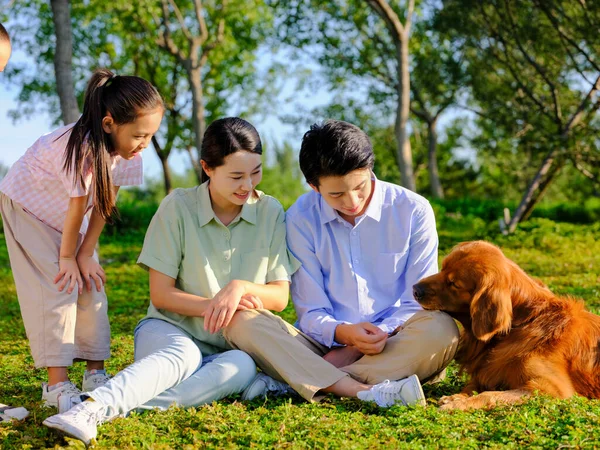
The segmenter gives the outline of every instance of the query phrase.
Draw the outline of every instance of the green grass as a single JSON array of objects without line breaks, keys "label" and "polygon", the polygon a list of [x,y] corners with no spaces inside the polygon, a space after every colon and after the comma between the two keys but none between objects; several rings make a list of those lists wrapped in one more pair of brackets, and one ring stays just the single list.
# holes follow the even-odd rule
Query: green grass
[{"label": "green grass", "polygon": [[[579,398],[563,401],[539,397],[519,406],[498,408],[491,411],[445,413],[435,407],[440,396],[458,392],[464,383],[453,364],[445,382],[424,388],[428,401],[428,408],[401,408],[379,409],[356,400],[327,397],[321,404],[310,404],[295,398],[243,403],[234,398],[197,408],[135,414],[100,427],[97,448],[132,448],[173,449],[254,447],[259,448],[329,448],[333,449],[400,448],[600,448],[600,402]],[[474,239],[487,239],[500,245],[507,254],[531,274],[543,280],[557,293],[581,297],[594,313],[600,312],[600,224],[576,225],[552,222],[546,219],[535,219],[527,223],[514,236],[497,235],[497,226],[476,218],[448,214],[439,218],[440,259],[458,242]],[[0,449],[84,448],[80,442],[64,438],[42,426],[43,419],[54,412],[40,407],[40,384],[44,379],[44,371],[34,370],[21,320],[3,235],[0,242],[0,402],[25,406],[32,414],[25,422],[0,426]],[[143,240],[143,232],[124,236],[121,231],[103,239],[101,249],[108,280],[107,288],[112,329],[112,357],[106,364],[113,374],[133,361],[133,327],[145,313],[148,302],[146,273],[134,265]],[[73,380],[80,383],[84,366],[78,364],[71,371]],[[282,314],[289,322],[295,319],[293,308],[289,306]]]}]

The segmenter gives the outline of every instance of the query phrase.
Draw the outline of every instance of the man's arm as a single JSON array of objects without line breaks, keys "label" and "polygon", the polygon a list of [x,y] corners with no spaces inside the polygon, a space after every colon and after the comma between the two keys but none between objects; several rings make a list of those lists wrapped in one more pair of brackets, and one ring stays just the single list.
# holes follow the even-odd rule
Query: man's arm
[{"label": "man's arm", "polygon": [[384,319],[377,327],[389,334],[393,332],[397,327],[401,326],[415,313],[423,309],[413,298],[413,285],[423,278],[438,272],[438,238],[433,210],[428,203],[426,207],[413,218],[413,231],[410,236],[409,253],[405,272],[403,276],[405,288],[400,297],[401,308],[392,315]]},{"label": "man's arm", "polygon": [[347,322],[335,320],[333,306],[325,291],[323,276],[320,263],[315,253],[314,240],[310,229],[304,224],[300,225],[288,215],[286,222],[287,239],[288,247],[292,253],[302,264],[299,270],[293,275],[291,288],[292,298],[298,318],[299,328],[304,332],[325,346],[329,347],[334,346],[336,326]]}]

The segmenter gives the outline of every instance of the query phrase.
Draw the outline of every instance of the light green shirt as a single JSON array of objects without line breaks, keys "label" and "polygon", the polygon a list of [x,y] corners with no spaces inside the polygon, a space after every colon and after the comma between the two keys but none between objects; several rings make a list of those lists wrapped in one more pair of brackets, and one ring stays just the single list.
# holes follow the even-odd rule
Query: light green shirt
[{"label": "light green shirt", "polygon": [[[277,281],[290,281],[292,275],[301,265],[287,249],[284,211],[280,203],[272,197],[257,191],[258,198],[252,197],[243,205],[241,213],[226,227],[213,212],[207,182],[195,188],[175,190],[162,201],[147,230],[142,251],[137,261],[139,265],[147,270],[151,268],[175,279],[177,288],[188,293],[212,299],[230,280],[239,279],[261,284]],[[203,353],[210,354],[230,348],[220,333],[211,334],[204,330],[204,318],[187,316],[156,308],[150,303],[147,315],[143,320],[155,318],[164,320],[177,326],[197,339]]]}]

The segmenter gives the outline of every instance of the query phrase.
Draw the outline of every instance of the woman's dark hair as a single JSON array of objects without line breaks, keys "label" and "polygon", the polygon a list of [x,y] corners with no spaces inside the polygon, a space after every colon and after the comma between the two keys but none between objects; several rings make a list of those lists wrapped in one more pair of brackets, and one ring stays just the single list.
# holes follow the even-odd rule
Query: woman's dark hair
[{"label": "woman's dark hair", "polygon": [[330,176],[343,176],[357,169],[373,168],[374,162],[374,155],[371,143],[366,133],[353,124],[337,120],[328,120],[321,124],[314,123],[303,137],[299,158],[300,168],[307,182],[318,188],[320,178]]},{"label": "woman's dark hair", "polygon": [[8,41],[10,44],[10,38],[7,31],[5,27],[0,23],[0,41]]},{"label": "woman's dark hair", "polygon": [[119,76],[107,69],[97,69],[93,74],[86,89],[82,115],[72,128],[65,152],[63,167],[67,173],[75,172],[83,184],[83,170],[85,161],[89,158],[92,160],[95,202],[95,206],[98,212],[108,222],[115,208],[115,198],[112,186],[110,153],[114,150],[110,137],[102,128],[102,120],[109,112],[116,124],[120,125],[134,122],[137,117],[149,111],[164,107],[162,98],[154,86],[144,79],[133,76]]},{"label": "woman's dark hair", "polygon": [[[224,164],[224,159],[229,155],[242,150],[262,155],[262,146],[260,137],[255,127],[245,120],[237,117],[229,117],[213,121],[206,130],[203,137],[201,152],[201,160],[204,160],[209,168],[215,168]],[[210,179],[203,169],[201,181],[204,182]]]}]

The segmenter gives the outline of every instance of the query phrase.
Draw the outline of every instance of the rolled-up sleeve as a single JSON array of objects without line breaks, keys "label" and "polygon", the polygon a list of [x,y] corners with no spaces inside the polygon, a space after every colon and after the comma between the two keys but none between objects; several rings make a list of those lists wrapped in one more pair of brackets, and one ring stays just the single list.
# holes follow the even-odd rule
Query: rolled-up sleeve
[{"label": "rolled-up sleeve", "polygon": [[182,256],[183,245],[182,240],[183,235],[178,217],[175,193],[163,199],[149,226],[145,236],[143,248],[137,261],[138,265],[146,270],[153,269],[162,273],[174,279],[178,277]]},{"label": "rolled-up sleeve", "polygon": [[333,315],[334,311],[332,304],[325,291],[324,282],[321,266],[315,253],[314,240],[311,235],[312,231],[308,224],[297,224],[289,215],[286,221],[288,246],[292,253],[301,262],[301,267],[292,277],[291,293],[298,319],[298,327],[315,340],[328,347],[335,345],[335,329],[340,324],[349,322],[336,320]]}]

